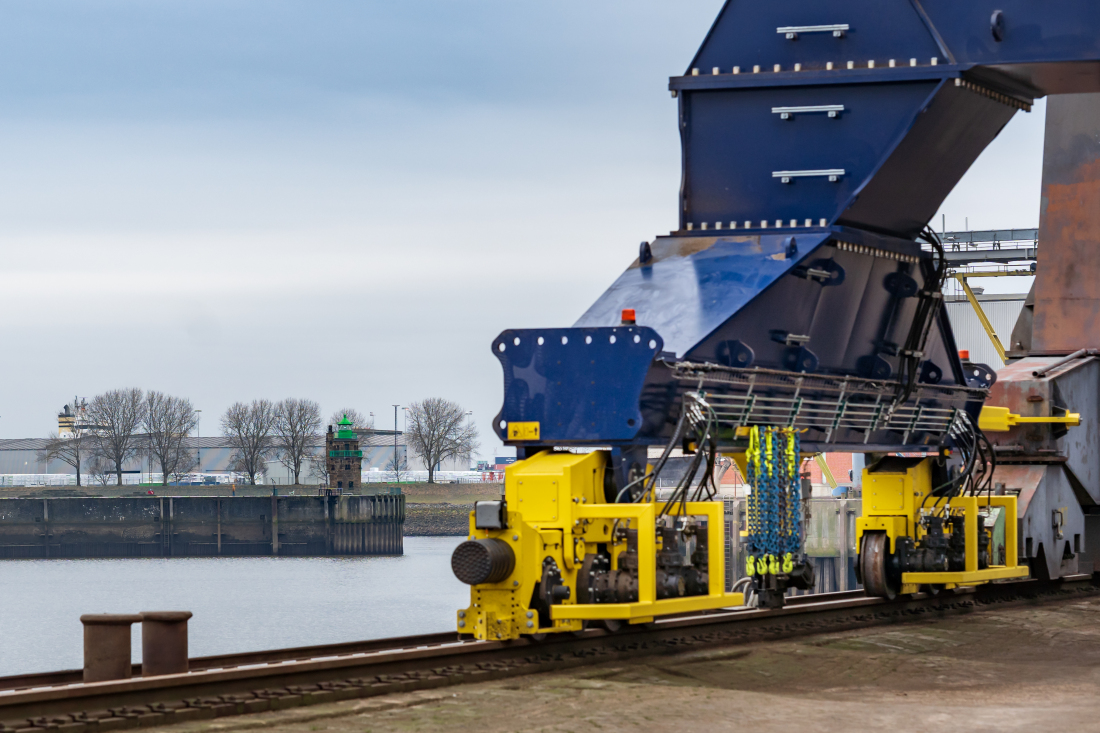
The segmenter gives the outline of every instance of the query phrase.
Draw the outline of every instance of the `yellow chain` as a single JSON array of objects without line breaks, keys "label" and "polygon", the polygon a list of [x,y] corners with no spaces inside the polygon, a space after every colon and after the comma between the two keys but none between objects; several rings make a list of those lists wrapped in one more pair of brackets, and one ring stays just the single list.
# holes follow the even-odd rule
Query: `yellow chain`
[{"label": "yellow chain", "polygon": [[749,446],[746,452],[746,457],[747,463],[751,463],[759,474],[760,459],[759,428],[754,426],[749,430]]},{"label": "yellow chain", "polygon": [[794,566],[792,553],[789,552],[784,554],[783,558],[782,569],[784,573],[788,573],[792,572]]},{"label": "yellow chain", "polygon": [[792,478],[796,476],[798,462],[794,452],[794,438],[793,429],[785,430],[787,441],[786,453],[788,464],[788,473]]},{"label": "yellow chain", "polygon": [[755,558],[751,555],[747,557],[746,572],[748,576],[753,576],[755,573]]},{"label": "yellow chain", "polygon": [[773,465],[770,459],[772,455],[772,449],[773,431],[769,429],[766,432],[766,447],[765,445],[766,455],[770,458],[767,462],[768,474],[769,478],[773,476]]}]

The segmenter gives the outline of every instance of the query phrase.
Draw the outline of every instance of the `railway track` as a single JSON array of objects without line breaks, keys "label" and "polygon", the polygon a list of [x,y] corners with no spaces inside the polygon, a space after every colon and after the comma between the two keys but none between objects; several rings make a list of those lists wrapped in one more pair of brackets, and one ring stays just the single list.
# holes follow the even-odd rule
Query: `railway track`
[{"label": "railway track", "polygon": [[34,733],[50,730],[79,733],[161,725],[437,687],[561,669],[636,656],[684,651],[699,646],[729,645],[852,629],[974,611],[1005,604],[1047,602],[1100,593],[1100,584],[1087,574],[1050,582],[1027,580],[888,600],[863,597],[862,591],[794,597],[783,610],[741,609],[686,615],[612,633],[597,629],[535,641],[481,642],[458,639],[454,632],[340,644],[193,658],[190,673],[87,684],[80,683],[80,670],[0,678],[0,732]]}]

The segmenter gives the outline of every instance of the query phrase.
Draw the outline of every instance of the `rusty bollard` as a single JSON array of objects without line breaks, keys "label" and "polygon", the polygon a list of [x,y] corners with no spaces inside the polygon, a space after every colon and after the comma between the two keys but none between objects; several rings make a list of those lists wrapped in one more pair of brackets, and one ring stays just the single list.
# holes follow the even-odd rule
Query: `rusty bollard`
[{"label": "rusty bollard", "polygon": [[131,625],[142,621],[141,616],[136,614],[87,614],[80,617],[84,632],[84,656],[83,681],[87,683],[132,678],[131,656]]},{"label": "rusty bollard", "polygon": [[188,642],[187,623],[193,614],[188,611],[141,612],[142,628],[142,677],[149,677],[159,675],[188,673]]}]

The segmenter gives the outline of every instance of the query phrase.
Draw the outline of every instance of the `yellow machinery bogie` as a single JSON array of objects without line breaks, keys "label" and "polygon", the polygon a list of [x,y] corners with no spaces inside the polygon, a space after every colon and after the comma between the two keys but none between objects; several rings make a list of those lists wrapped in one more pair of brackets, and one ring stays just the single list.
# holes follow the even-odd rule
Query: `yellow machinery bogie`
[{"label": "yellow machinery bogie", "polygon": [[[1003,579],[1026,577],[1030,569],[1017,563],[1016,497],[987,495],[940,497],[933,496],[933,458],[909,458],[890,456],[863,471],[862,516],[856,521],[859,578],[869,594],[891,597],[897,593],[912,593],[924,588],[967,586]],[[1003,513],[1003,545],[993,548],[991,527],[985,523],[994,520],[997,513]]]},{"label": "yellow machinery bogie", "polygon": [[[688,502],[669,507],[661,519],[663,505],[649,496],[635,503],[607,503],[604,491],[604,474],[608,461],[607,452],[598,451],[582,454],[545,451],[510,466],[505,473],[504,502],[479,502],[470,515],[470,538],[456,549],[451,563],[457,577],[471,585],[471,605],[457,612],[458,632],[489,640],[582,630],[589,621],[644,623],[662,615],[743,605],[743,594],[724,593],[724,508],[720,501]],[[705,554],[684,565],[684,575],[695,582],[694,588],[666,564],[658,568],[658,554],[663,551],[662,538],[674,536],[688,547],[705,548]]]}]

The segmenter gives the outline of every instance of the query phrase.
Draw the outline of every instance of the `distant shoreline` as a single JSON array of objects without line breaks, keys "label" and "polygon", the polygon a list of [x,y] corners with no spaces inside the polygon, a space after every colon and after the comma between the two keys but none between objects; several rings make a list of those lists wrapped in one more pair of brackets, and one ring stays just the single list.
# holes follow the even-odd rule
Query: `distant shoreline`
[{"label": "distant shoreline", "polygon": [[447,536],[454,537],[468,535],[469,514],[473,509],[473,503],[465,504],[433,503],[407,503],[405,508],[404,537],[413,537]]}]

